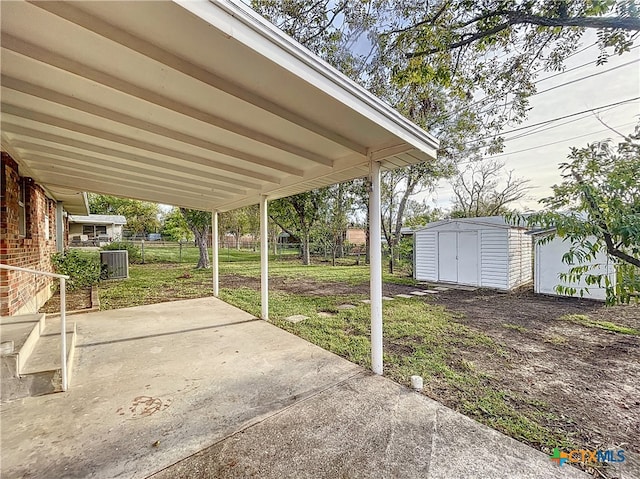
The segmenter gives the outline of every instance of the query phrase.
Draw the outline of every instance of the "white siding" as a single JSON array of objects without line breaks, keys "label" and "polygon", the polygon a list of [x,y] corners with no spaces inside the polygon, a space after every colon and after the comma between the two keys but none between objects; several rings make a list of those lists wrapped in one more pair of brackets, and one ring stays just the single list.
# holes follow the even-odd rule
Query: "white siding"
[{"label": "white siding", "polygon": [[508,230],[499,228],[487,228],[480,231],[481,235],[480,241],[481,245],[480,255],[481,255],[481,273],[480,286],[501,289],[508,289]]},{"label": "white siding", "polygon": [[437,281],[437,233],[434,231],[418,231],[414,233],[415,243],[414,247],[415,265],[414,275],[417,280],[428,281]]},{"label": "white siding", "polygon": [[[580,289],[584,287],[588,288],[589,292],[584,292],[583,297],[593,299],[602,300],[606,300],[606,292],[605,288],[598,288],[594,286],[588,286],[582,281],[578,283],[573,283],[561,282],[559,278],[559,274],[568,272],[571,266],[562,262],[562,257],[568,250],[570,246],[569,242],[564,242],[561,238],[557,237],[551,241],[542,245],[536,243],[535,271],[536,275],[535,280],[535,292],[545,294],[558,295],[555,289],[557,285],[572,286],[578,290],[574,296],[580,297]],[[608,259],[607,254],[601,253],[593,264],[600,265],[590,272],[592,274],[608,274],[611,281],[615,281],[614,267]]]},{"label": "white siding", "polygon": [[[531,280],[531,238],[520,228],[515,228],[505,223],[504,218],[494,217],[454,220],[445,220],[433,223],[414,233],[415,243],[415,279],[430,281],[444,280],[441,278],[457,278],[461,281],[460,271],[464,272],[463,277],[470,283],[472,275],[469,268],[473,268],[469,255],[475,255],[473,245],[460,241],[460,234],[467,232],[477,232],[477,252],[478,286],[507,290],[525,283]],[[445,250],[447,260],[442,258],[437,237],[445,233],[448,243],[451,247],[451,237],[455,238],[457,252],[452,257],[450,249]],[[458,274],[444,274],[438,270],[439,258],[443,264],[453,266]],[[461,244],[468,246],[463,253],[459,249]],[[461,270],[460,260],[465,262]]]},{"label": "white siding", "polygon": [[525,234],[524,230],[511,229],[509,233],[509,290],[527,283],[532,280],[532,240],[530,236]]}]

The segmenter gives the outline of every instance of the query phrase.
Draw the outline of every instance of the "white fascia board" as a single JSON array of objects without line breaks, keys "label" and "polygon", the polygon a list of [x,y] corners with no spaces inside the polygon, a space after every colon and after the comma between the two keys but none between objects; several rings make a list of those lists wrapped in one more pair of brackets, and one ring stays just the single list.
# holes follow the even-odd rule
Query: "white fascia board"
[{"label": "white fascia board", "polygon": [[438,140],[404,117],[390,106],[353,81],[281,31],[239,0],[172,0],[177,4],[254,51],[269,59],[275,64],[288,70],[387,130],[414,147],[435,157],[435,151],[439,145]]}]

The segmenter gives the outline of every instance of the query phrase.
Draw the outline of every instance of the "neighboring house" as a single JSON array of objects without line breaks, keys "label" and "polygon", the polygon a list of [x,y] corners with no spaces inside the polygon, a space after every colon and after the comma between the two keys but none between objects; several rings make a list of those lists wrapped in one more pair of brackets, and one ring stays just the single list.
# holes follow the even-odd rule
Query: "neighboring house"
[{"label": "neighboring house", "polygon": [[91,214],[86,216],[70,215],[69,220],[69,234],[72,244],[84,243],[88,241],[95,244],[106,243],[113,241],[121,241],[123,234],[123,226],[127,224],[125,216],[119,215],[101,215]]},{"label": "neighboring house", "polygon": [[[49,272],[53,272],[51,254],[64,251],[68,243],[68,223],[67,212],[78,213],[88,213],[88,202],[85,194],[49,186],[45,188],[22,173],[18,165],[8,153],[1,152],[0,196],[0,262],[7,265]],[[0,269],[0,315],[4,316],[34,312],[51,296],[51,278],[15,271]]]},{"label": "neighboring house", "polygon": [[433,222],[414,232],[414,276],[417,280],[442,282],[499,289],[510,290],[530,282],[532,278],[532,241],[525,228],[507,223],[503,217],[488,217],[455,219]]},{"label": "neighboring house", "polygon": [[[534,240],[535,245],[534,276],[534,291],[541,294],[562,295],[555,290],[558,285],[572,287],[577,290],[574,294],[565,296],[583,297],[589,299],[606,300],[606,288],[595,285],[587,285],[583,278],[578,282],[572,283],[560,280],[560,274],[569,272],[571,268],[579,264],[570,265],[563,262],[562,258],[569,250],[571,243],[558,236],[542,245],[539,241],[556,230],[543,230],[530,233]],[[615,270],[614,265],[605,252],[600,252],[597,256],[595,261],[588,263],[578,263],[582,265],[590,264],[596,266],[586,274],[607,274],[613,286],[615,282]],[[594,242],[597,238],[593,237],[588,240]]]},{"label": "neighboring house", "polygon": [[366,232],[364,228],[349,227],[346,231],[345,240],[352,245],[357,245],[362,246],[366,244]]}]

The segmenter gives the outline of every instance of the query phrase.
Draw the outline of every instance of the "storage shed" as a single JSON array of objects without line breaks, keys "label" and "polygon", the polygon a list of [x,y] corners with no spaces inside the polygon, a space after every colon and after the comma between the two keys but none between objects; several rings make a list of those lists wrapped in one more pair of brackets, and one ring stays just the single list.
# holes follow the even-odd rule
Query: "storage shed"
[{"label": "storage shed", "polygon": [[511,290],[532,280],[532,240],[525,228],[508,224],[502,216],[444,220],[428,224],[414,233],[414,276],[416,280],[441,282],[492,288],[503,290]]},{"label": "storage shed", "polygon": [[[562,261],[563,256],[569,251],[571,243],[563,238],[558,236],[548,242],[540,243],[541,239],[555,231],[553,230],[547,230],[533,232],[535,256],[534,267],[534,291],[541,294],[560,295],[555,288],[559,285],[572,287],[577,290],[574,294],[565,296],[583,297],[589,299],[606,300],[606,288],[595,285],[587,285],[583,278],[579,282],[571,283],[560,280],[560,274],[569,272],[572,267],[577,265],[568,265]],[[607,274],[613,286],[615,282],[615,268],[613,263],[605,252],[600,252],[591,264],[595,267],[590,270],[588,274]],[[589,240],[595,242],[595,237]]]}]

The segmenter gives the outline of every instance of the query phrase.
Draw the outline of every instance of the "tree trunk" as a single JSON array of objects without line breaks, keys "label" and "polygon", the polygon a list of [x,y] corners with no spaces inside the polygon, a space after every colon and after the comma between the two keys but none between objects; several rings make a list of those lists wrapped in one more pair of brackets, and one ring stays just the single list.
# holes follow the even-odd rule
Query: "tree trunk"
[{"label": "tree trunk", "polygon": [[305,265],[309,265],[311,264],[310,259],[310,242],[309,233],[304,233],[303,236],[302,241],[303,239],[301,254],[302,252],[302,264]]},{"label": "tree trunk", "polygon": [[203,269],[209,267],[208,240],[208,232],[206,229],[203,231],[197,228],[193,228],[192,230],[194,234],[196,243],[199,249],[200,254],[198,263],[196,267],[198,269]]}]

